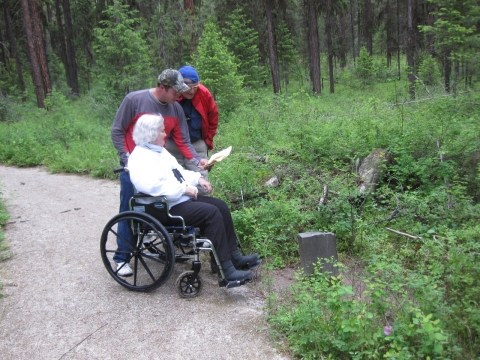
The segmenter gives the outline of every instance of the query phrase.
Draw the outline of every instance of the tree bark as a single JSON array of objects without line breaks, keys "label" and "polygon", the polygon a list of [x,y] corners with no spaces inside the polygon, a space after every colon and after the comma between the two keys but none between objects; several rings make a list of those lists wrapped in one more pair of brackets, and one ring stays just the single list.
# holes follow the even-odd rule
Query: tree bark
[{"label": "tree bark", "polygon": [[274,93],[276,94],[280,92],[280,84],[277,67],[276,51],[275,50],[276,47],[274,35],[273,26],[272,4],[271,0],[266,0],[266,7],[267,27],[269,51],[269,57],[271,74],[272,78],[273,88]]},{"label": "tree bark", "polygon": [[309,54],[310,76],[313,86],[313,91],[318,94],[322,93],[321,92],[320,82],[321,74],[320,69],[319,42],[317,20],[317,13],[315,5],[315,0],[307,0],[307,13],[308,35]]},{"label": "tree bark", "polygon": [[55,33],[57,34],[56,39],[60,45],[60,57],[65,69],[67,85],[71,88],[71,74],[70,74],[66,48],[64,30],[63,32],[64,27],[62,17],[62,11],[60,1],[62,0],[55,0],[55,11],[58,31]]},{"label": "tree bark", "polygon": [[0,42],[1,52],[0,62],[3,63],[4,66],[7,70],[8,72],[9,62],[7,62],[6,48],[3,44],[6,42],[3,36],[2,28],[0,26]]},{"label": "tree bark", "polygon": [[197,46],[196,42],[195,29],[195,9],[194,0],[184,0],[184,4],[185,10],[187,14],[187,18],[189,19],[189,23],[191,32],[190,55],[191,56],[193,56],[194,48],[195,50]]},{"label": "tree bark", "polygon": [[326,23],[327,45],[328,56],[329,72],[329,81],[330,85],[329,87],[330,93],[334,93],[334,85],[333,64],[333,57],[332,32],[331,30],[332,26],[332,14],[331,16],[332,8],[331,10],[332,4],[332,0],[327,0],[326,19]]},{"label": "tree bark", "polygon": [[35,91],[37,99],[37,106],[40,108],[44,108],[45,106],[44,102],[45,96],[43,89],[42,77],[41,74],[35,47],[32,29],[31,27],[32,23],[30,14],[30,10],[28,4],[28,0],[21,0],[24,17],[24,22],[26,38],[27,39],[28,51],[32,69],[32,76],[35,87]]},{"label": "tree bark", "polygon": [[351,27],[352,45],[352,52],[353,56],[354,68],[356,65],[356,58],[355,43],[354,24],[354,4],[353,0],[350,0],[350,9]]},{"label": "tree bark", "polygon": [[17,48],[16,42],[12,27],[12,22],[8,4],[5,4],[4,12],[7,36],[10,46],[11,57],[15,58],[16,65],[17,75],[19,87],[22,93],[22,102],[26,102],[26,89],[22,70],[20,58],[18,53]]},{"label": "tree bark", "polygon": [[340,15],[339,33],[338,40],[338,49],[339,47],[338,57],[340,61],[340,66],[341,68],[345,68],[347,64],[347,60],[346,56],[347,52],[346,35],[347,29],[347,25],[346,16],[347,18],[346,8],[342,8],[342,12]]},{"label": "tree bark", "polygon": [[38,11],[37,0],[29,0],[31,5],[31,15],[33,29],[33,33],[36,51],[39,65],[43,82],[44,94],[46,95],[50,93],[51,91],[50,75],[49,74],[48,66],[45,54],[45,48],[43,42],[43,38],[41,29],[40,24],[40,20]]},{"label": "tree bark", "polygon": [[399,14],[400,0],[396,0],[397,9],[396,10],[397,30],[397,62],[398,80],[402,79],[401,78],[400,67],[400,18]]},{"label": "tree bark", "polygon": [[63,0],[63,6],[65,26],[66,38],[66,56],[69,69],[70,79],[70,86],[73,94],[79,94],[79,87],[77,71],[77,67],[75,49],[73,41],[74,36],[71,13],[69,0]]},{"label": "tree bark", "polygon": [[408,28],[407,33],[408,31],[407,52],[407,64],[409,68],[408,79],[410,83],[409,92],[411,99],[415,99],[415,78],[413,73],[414,71],[414,63],[415,45],[415,41],[413,25],[413,0],[408,0],[407,6],[408,16]]},{"label": "tree bark", "polygon": [[373,54],[373,12],[372,7],[371,0],[364,0],[365,2],[365,17],[364,32],[366,43],[366,47],[369,54],[371,57]]}]

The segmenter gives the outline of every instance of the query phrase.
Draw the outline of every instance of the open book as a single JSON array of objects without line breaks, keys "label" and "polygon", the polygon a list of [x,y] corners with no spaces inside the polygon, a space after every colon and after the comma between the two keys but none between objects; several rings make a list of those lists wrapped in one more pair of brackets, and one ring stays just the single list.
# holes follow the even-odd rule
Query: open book
[{"label": "open book", "polygon": [[217,153],[212,155],[209,160],[207,166],[206,164],[206,168],[208,168],[212,167],[215,163],[220,161],[227,157],[230,153],[232,149],[232,146],[229,147]]}]

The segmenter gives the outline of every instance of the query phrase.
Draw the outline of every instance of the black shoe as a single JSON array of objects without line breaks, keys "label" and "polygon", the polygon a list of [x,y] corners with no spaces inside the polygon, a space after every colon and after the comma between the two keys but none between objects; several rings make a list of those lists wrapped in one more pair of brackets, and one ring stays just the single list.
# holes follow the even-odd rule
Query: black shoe
[{"label": "black shoe", "polygon": [[258,267],[261,263],[260,259],[260,264],[256,265],[259,261],[258,254],[253,254],[245,256],[241,255],[238,249],[236,250],[231,252],[232,262],[235,267],[235,268],[239,269],[246,270]]},{"label": "black shoe", "polygon": [[234,266],[231,260],[227,260],[220,263],[223,270],[225,278],[228,281],[238,281],[243,282],[248,281],[252,279],[252,275],[251,271],[247,270],[245,271],[241,270],[237,270]]}]

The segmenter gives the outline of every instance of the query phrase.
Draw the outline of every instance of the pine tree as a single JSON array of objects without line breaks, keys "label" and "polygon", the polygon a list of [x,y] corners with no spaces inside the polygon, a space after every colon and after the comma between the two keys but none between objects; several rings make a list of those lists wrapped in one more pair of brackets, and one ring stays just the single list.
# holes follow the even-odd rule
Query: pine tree
[{"label": "pine tree", "polygon": [[195,66],[201,77],[201,81],[212,93],[220,110],[229,111],[233,110],[238,103],[243,100],[243,92],[242,88],[243,76],[238,74],[238,67],[233,54],[229,52],[225,43],[216,25],[212,22],[207,22],[205,26],[197,48],[198,54],[195,62]]},{"label": "pine tree", "polygon": [[151,82],[152,75],[148,51],[148,47],[145,38],[145,32],[140,30],[136,29],[137,19],[134,18],[136,11],[129,11],[127,5],[121,5],[120,0],[115,0],[113,5],[108,7],[104,12],[108,19],[100,22],[104,27],[95,29],[96,41],[94,46],[97,56],[98,76],[106,85],[110,89],[117,95],[122,96],[131,91],[140,89],[145,87],[145,84]]},{"label": "pine tree", "polygon": [[293,71],[296,64],[298,64],[299,60],[293,39],[289,30],[285,22],[281,20],[276,29],[277,49],[277,56],[279,67],[280,78],[284,81],[286,90],[290,79],[290,75]]},{"label": "pine tree", "polygon": [[258,45],[259,38],[257,33],[254,29],[250,27],[251,22],[243,12],[241,8],[237,5],[235,9],[227,18],[223,32],[227,46],[229,51],[234,54],[237,62],[239,74],[244,76],[243,84],[247,87],[256,88],[260,87],[267,78],[268,75],[265,68],[260,65],[260,57]]},{"label": "pine tree", "polygon": [[[433,26],[422,26],[421,29],[428,34],[435,34],[436,45],[445,56],[445,90],[450,91],[450,78],[449,80],[451,62],[455,63],[455,79],[458,79],[459,63],[468,63],[471,59],[477,55],[480,49],[480,35],[477,27],[480,21],[480,12],[477,0],[429,0],[429,2],[436,4],[438,9],[435,13],[436,19]],[[456,85],[457,81],[454,81],[454,92],[456,92]]]}]

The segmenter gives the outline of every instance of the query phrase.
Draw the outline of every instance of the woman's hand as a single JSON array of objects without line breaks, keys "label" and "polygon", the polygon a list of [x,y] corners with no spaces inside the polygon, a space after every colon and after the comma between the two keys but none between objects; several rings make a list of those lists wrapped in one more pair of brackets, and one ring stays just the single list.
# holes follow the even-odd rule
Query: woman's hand
[{"label": "woman's hand", "polygon": [[185,191],[185,195],[189,196],[195,199],[195,200],[197,199],[198,189],[196,187],[187,184],[186,187]]},{"label": "woman's hand", "polygon": [[198,181],[200,186],[204,189],[207,194],[210,194],[212,190],[212,187],[210,182],[206,179],[202,177],[200,177]]}]

